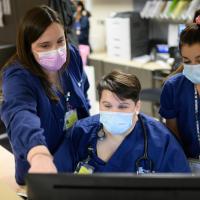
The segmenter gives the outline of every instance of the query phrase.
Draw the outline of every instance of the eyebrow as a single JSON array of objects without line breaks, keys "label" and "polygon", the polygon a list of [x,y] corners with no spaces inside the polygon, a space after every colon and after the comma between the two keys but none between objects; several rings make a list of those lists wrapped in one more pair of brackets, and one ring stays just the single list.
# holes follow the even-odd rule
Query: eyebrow
[{"label": "eyebrow", "polygon": [[119,104],[121,105],[130,105],[130,104],[126,102],[122,102],[122,103]]},{"label": "eyebrow", "polygon": [[51,42],[48,41],[43,42],[39,43],[39,45],[49,44]]},{"label": "eyebrow", "polygon": [[58,40],[65,39],[65,36],[62,36],[58,38]]},{"label": "eyebrow", "polygon": [[111,103],[107,101],[106,101],[102,101],[102,103]]},{"label": "eyebrow", "polygon": [[[45,42],[40,42],[39,45],[44,44],[48,44],[52,42],[50,41],[43,41]],[[62,36],[58,38],[57,41],[65,38],[66,37]]]},{"label": "eyebrow", "polygon": [[[129,103],[125,102],[120,102],[120,105],[131,105]],[[107,101],[103,101],[102,103],[106,103],[111,104],[111,103]]]},{"label": "eyebrow", "polygon": [[[200,55],[199,55],[195,57],[195,59],[199,59],[200,57]],[[189,58],[182,56],[184,59],[191,60]]]}]

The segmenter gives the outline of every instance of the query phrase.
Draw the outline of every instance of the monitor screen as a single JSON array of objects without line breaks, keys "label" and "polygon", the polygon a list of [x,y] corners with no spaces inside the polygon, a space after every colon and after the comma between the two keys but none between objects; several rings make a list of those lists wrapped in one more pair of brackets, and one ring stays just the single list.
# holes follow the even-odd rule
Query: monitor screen
[{"label": "monitor screen", "polygon": [[43,199],[52,200],[77,200],[81,199],[92,200],[113,200],[170,200],[188,200],[199,199],[200,195],[200,176],[196,176],[188,174],[147,174],[143,175],[127,174],[119,174],[93,174],[89,175],[67,174],[28,174],[26,181],[28,190],[28,198],[32,200],[45,200]]}]

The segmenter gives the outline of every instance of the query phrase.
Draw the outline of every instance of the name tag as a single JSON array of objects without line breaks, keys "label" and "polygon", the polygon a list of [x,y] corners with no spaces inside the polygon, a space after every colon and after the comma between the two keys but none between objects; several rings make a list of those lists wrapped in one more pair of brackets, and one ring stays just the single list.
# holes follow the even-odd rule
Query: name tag
[{"label": "name tag", "polygon": [[94,170],[94,167],[88,164],[83,162],[79,162],[74,173],[79,174],[93,174]]},{"label": "name tag", "polygon": [[200,160],[198,159],[188,159],[191,171],[193,172],[191,173],[200,173]]}]

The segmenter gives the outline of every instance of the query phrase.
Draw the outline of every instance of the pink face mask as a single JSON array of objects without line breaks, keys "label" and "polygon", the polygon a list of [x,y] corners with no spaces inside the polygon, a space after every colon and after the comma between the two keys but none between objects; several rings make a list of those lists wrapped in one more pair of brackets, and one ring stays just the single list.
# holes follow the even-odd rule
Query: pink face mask
[{"label": "pink face mask", "polygon": [[39,59],[37,61],[43,68],[49,71],[57,71],[61,69],[63,65],[66,61],[66,57],[67,55],[66,50],[66,46],[62,46],[64,47],[58,48],[59,49],[43,52],[37,52]]}]

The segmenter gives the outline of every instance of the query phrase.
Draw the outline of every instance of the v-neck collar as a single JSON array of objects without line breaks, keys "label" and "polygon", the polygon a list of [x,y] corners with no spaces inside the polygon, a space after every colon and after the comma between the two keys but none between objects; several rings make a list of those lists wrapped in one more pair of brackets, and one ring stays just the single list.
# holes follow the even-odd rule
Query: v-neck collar
[{"label": "v-neck collar", "polygon": [[[102,168],[101,169],[101,171],[109,171],[109,168],[115,166],[115,168],[121,168],[121,164],[120,160],[124,159],[124,155],[127,155],[129,151],[130,152],[135,142],[137,145],[137,141],[136,141],[138,137],[137,136],[142,133],[142,130],[140,123],[139,119],[136,123],[134,128],[131,133],[127,135],[119,146],[107,162],[103,161],[102,159],[98,157],[97,152],[98,131],[92,138],[90,143],[94,151],[93,151],[91,159],[91,164],[92,164],[96,165],[94,167]],[[141,131],[139,131],[137,130],[141,130]],[[96,169],[97,171],[99,170],[97,169]]]}]

